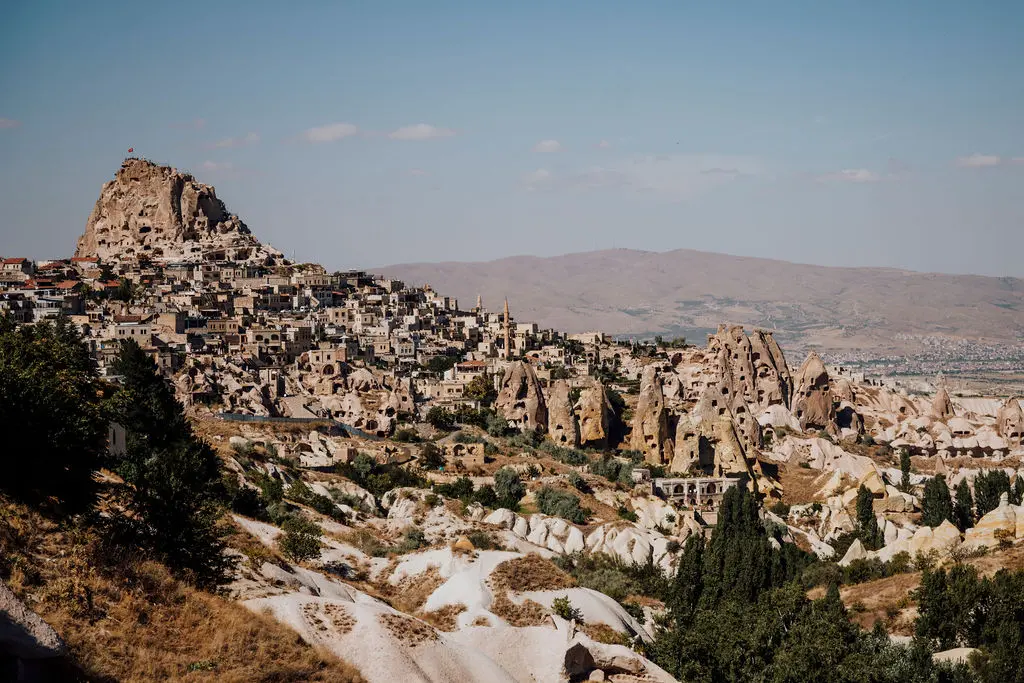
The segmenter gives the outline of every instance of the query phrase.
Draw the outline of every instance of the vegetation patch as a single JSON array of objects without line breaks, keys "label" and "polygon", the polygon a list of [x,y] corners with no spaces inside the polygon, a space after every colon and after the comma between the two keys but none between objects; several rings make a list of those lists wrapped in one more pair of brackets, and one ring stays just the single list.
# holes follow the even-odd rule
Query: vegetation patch
[{"label": "vegetation patch", "polygon": [[419,620],[403,614],[387,613],[381,613],[378,620],[386,627],[391,634],[402,642],[412,647],[425,643],[437,641],[439,637],[435,629]]},{"label": "vegetation patch", "polygon": [[463,604],[454,604],[432,611],[419,613],[420,618],[434,627],[439,630],[447,632],[452,632],[458,629],[458,616],[468,608]]},{"label": "vegetation patch", "polygon": [[532,553],[523,557],[505,561],[498,565],[492,573],[490,577],[492,585],[497,589],[507,589],[519,592],[541,590],[554,590],[568,588],[576,586],[576,580],[549,560],[543,558],[536,554]]}]

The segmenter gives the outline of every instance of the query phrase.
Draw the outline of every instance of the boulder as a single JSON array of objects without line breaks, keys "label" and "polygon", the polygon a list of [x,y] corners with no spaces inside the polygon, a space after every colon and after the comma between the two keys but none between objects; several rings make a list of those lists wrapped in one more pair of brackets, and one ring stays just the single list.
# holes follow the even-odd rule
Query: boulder
[{"label": "boulder", "polygon": [[[4,583],[0,580],[0,676],[13,672],[15,681],[34,682],[73,680],[68,671],[65,660],[66,646],[56,631],[25,605]],[[13,671],[7,672],[7,666],[13,666]]]}]

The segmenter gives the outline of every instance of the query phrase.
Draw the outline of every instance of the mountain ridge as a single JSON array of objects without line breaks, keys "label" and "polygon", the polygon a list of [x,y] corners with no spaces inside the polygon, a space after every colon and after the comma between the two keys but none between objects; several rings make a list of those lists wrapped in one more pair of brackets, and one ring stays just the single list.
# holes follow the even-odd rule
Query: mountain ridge
[{"label": "mountain ridge", "polygon": [[996,344],[1019,343],[1024,337],[1024,278],[935,273],[888,267],[827,266],[683,249],[661,252],[624,249],[601,250],[546,257],[519,255],[481,262],[406,263],[384,266],[374,270],[414,283],[428,283],[441,292],[464,299],[482,295],[486,303],[509,297],[515,315],[548,326],[577,331],[599,329],[614,334],[675,334],[716,329],[720,321],[772,329],[792,346],[839,350],[863,348],[878,352],[906,347],[897,336],[931,336],[983,341]]}]

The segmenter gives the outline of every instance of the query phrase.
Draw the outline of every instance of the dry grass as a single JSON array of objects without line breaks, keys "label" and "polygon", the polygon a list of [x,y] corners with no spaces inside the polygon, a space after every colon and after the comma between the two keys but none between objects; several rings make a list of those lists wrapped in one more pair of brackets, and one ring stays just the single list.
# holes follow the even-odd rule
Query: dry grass
[{"label": "dry grass", "polygon": [[422,620],[430,624],[439,630],[447,632],[452,632],[458,629],[458,616],[468,608],[463,604],[448,605],[438,610],[427,612],[420,612],[418,615]]},{"label": "dry grass", "polygon": [[491,622],[487,617],[483,616],[479,616],[472,622],[471,626],[478,627],[491,627]]},{"label": "dry grass", "polygon": [[411,614],[419,610],[435,590],[443,584],[445,580],[441,577],[437,567],[431,566],[426,571],[414,576],[405,577],[398,585],[392,585],[386,579],[392,572],[382,572],[380,576],[384,577],[375,587],[377,594],[383,597],[387,603],[399,611]]},{"label": "dry grass", "polygon": [[343,605],[335,603],[307,603],[302,606],[302,612],[308,623],[321,632],[331,631],[342,636],[351,632],[356,624],[356,620]]},{"label": "dry grass", "polygon": [[818,470],[803,468],[796,465],[783,465],[778,468],[780,484],[783,488],[783,502],[791,505],[808,503],[824,499],[817,494],[829,479],[832,473],[823,473]]},{"label": "dry grass", "polygon": [[239,551],[245,556],[247,564],[256,571],[266,562],[284,567],[288,564],[279,553],[267,546],[237,523],[231,520],[224,540],[229,547]]},{"label": "dry grass", "polygon": [[548,612],[543,606],[536,602],[528,599],[519,604],[514,603],[509,597],[506,591],[502,591],[495,594],[495,598],[491,606],[490,611],[515,627],[537,626],[547,623],[548,617]]},{"label": "dry grass", "polygon": [[0,558],[0,573],[14,591],[60,634],[69,647],[70,654],[88,679],[129,683],[147,681],[331,681],[363,681],[358,671],[347,663],[302,641],[296,632],[269,617],[253,613],[241,605],[215,595],[196,590],[173,578],[162,564],[140,559],[109,567],[98,553],[95,531],[75,528],[65,531],[21,506],[3,505],[0,500]]},{"label": "dry grass", "polygon": [[621,633],[604,623],[586,623],[581,626],[581,630],[594,641],[607,644],[630,646],[630,638],[626,634]]},{"label": "dry grass", "polygon": [[419,620],[403,614],[380,613],[379,618],[380,622],[400,641],[413,647],[422,643],[436,641],[439,637],[435,629]]},{"label": "dry grass", "polygon": [[491,583],[496,589],[506,588],[517,592],[539,590],[554,590],[575,587],[577,582],[571,576],[560,569],[550,561],[532,553],[523,557],[505,561],[498,565],[490,576]]}]

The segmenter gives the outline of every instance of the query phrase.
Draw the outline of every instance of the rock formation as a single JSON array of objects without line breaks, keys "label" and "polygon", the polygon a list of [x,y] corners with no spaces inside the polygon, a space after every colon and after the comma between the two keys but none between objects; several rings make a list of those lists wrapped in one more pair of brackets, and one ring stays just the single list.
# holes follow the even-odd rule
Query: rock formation
[{"label": "rock formation", "polygon": [[651,464],[663,464],[666,459],[666,440],[668,436],[668,419],[662,387],[662,382],[655,365],[645,367],[642,375],[639,396],[633,419],[631,439],[631,448],[644,454],[645,460]]},{"label": "rock formation", "polygon": [[948,393],[944,387],[940,387],[933,399],[930,406],[929,412],[929,416],[935,419],[944,420],[954,416],[954,410]]},{"label": "rock formation", "polygon": [[515,361],[506,369],[495,405],[496,411],[508,420],[515,423],[521,430],[547,429],[547,408],[541,385],[532,366],[523,361]]},{"label": "rock formation", "polygon": [[197,182],[191,175],[141,159],[131,158],[125,160],[112,181],[105,183],[77,246],[75,257],[97,256],[104,261],[136,260],[144,257],[155,261],[196,262],[207,260],[230,260],[271,265],[282,259],[281,252],[262,246],[238,217],[230,214],[211,186]]},{"label": "rock formation", "polygon": [[556,444],[563,447],[576,448],[579,444],[579,433],[569,393],[569,386],[567,380],[556,380],[549,388],[547,401],[549,414],[548,425],[549,434]]},{"label": "rock formation", "polygon": [[579,427],[579,436],[581,445],[596,448],[605,448],[608,444],[610,423],[614,409],[602,384],[596,380],[590,379],[583,389],[578,402],[577,411]]},{"label": "rock formation", "polygon": [[1010,397],[1000,409],[997,418],[997,427],[999,435],[1008,440],[1013,440],[1019,442],[1024,440],[1024,412],[1021,408],[1019,399],[1016,397]]},{"label": "rock formation", "polygon": [[820,357],[812,351],[797,372],[795,379],[796,390],[793,405],[793,412],[803,429],[826,429],[832,425],[834,417],[830,378]]}]

